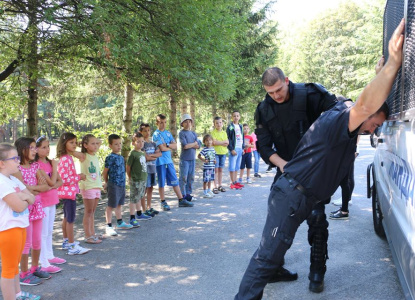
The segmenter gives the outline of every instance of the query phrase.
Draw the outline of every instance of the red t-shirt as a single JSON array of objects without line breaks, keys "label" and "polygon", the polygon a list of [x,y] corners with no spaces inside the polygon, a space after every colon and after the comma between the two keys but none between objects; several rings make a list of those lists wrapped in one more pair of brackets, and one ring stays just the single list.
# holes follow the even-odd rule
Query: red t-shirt
[{"label": "red t-shirt", "polygon": [[244,135],[244,142],[245,146],[244,153],[248,153],[252,152],[252,149],[254,148],[246,148],[246,146],[250,145],[251,143],[251,146],[254,142],[254,138],[253,140],[252,136],[248,135]]}]

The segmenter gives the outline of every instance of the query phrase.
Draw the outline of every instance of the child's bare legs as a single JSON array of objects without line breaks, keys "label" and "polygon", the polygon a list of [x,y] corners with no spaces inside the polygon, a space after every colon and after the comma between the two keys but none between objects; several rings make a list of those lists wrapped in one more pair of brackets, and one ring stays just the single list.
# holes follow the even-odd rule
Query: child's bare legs
[{"label": "child's bare legs", "polygon": [[68,242],[70,243],[74,243],[74,223],[70,223],[65,220],[66,224],[65,226],[66,230],[66,237],[68,238]]},{"label": "child's bare legs", "polygon": [[237,171],[230,171],[230,176],[232,184],[233,183],[237,181]]},{"label": "child's bare legs", "polygon": [[139,206],[138,202],[137,205],[137,211],[141,210],[142,209],[145,213],[146,209],[146,205],[145,196],[144,196],[139,200],[141,201],[141,205]]},{"label": "child's bare legs", "polygon": [[159,187],[159,192],[160,200],[165,200],[165,191],[164,187]]},{"label": "child's bare legs", "polygon": [[[251,169],[249,168],[247,168],[247,178],[250,178],[250,173]],[[242,177],[241,176],[241,178],[242,178]]]},{"label": "child's bare legs", "polygon": [[208,185],[208,190],[211,190],[211,187],[212,181],[210,181],[206,184]]},{"label": "child's bare legs", "polygon": [[183,196],[180,190],[180,187],[178,186],[174,186],[173,189],[175,193],[179,200],[184,198],[183,197]]},{"label": "child's bare legs", "polygon": [[28,260],[29,254],[23,254],[21,255],[20,266],[21,272],[23,273],[28,271]]},{"label": "child's bare legs", "polygon": [[153,186],[150,187],[148,187],[146,188],[147,200],[147,209],[150,209],[152,207],[151,200],[152,202]]},{"label": "child's bare legs", "polygon": [[66,217],[64,217],[62,221],[62,231],[63,237],[64,239],[68,239],[68,238],[66,230],[66,223],[67,225]]},{"label": "child's bare legs", "polygon": [[222,182],[223,168],[215,168],[215,179],[214,184],[215,182],[215,187],[217,188],[221,186],[222,186]]},{"label": "child's bare legs", "polygon": [[94,202],[93,211],[91,215],[90,228],[91,235],[95,235],[95,214],[97,206],[99,202],[100,198],[95,198],[93,204]]},{"label": "child's bare legs", "polygon": [[10,279],[1,277],[0,283],[1,287],[2,295],[4,300],[12,300],[16,299],[16,294],[20,292],[20,282],[19,275],[17,275],[14,278]]},{"label": "child's bare legs", "polygon": [[114,209],[115,208],[113,208],[109,206],[107,206],[106,209],[106,215],[105,213],[106,219],[106,223],[108,224],[112,223],[112,213]]},{"label": "child's bare legs", "polygon": [[120,205],[118,205],[116,209],[115,207],[115,213],[117,220],[123,219],[122,218],[122,206]]},{"label": "child's bare legs", "polygon": [[39,264],[39,260],[41,249],[31,249],[32,266],[32,267],[35,266],[37,267]]},{"label": "child's bare legs", "polygon": [[86,238],[93,236],[93,232],[91,230],[91,225],[93,228],[93,223],[91,224],[92,219],[93,221],[93,217],[95,209],[94,207],[95,203],[95,199],[83,199],[84,207],[83,226]]},{"label": "child's bare legs", "polygon": [[[239,178],[243,178],[244,170],[245,169],[240,169],[240,171]],[[248,171],[247,172],[248,174]]]},{"label": "child's bare legs", "polygon": [[130,215],[135,215],[136,211],[140,211],[141,210],[141,206],[144,201],[143,201],[144,199],[139,200],[141,201],[137,201],[137,203],[134,203],[130,202],[129,205]]}]

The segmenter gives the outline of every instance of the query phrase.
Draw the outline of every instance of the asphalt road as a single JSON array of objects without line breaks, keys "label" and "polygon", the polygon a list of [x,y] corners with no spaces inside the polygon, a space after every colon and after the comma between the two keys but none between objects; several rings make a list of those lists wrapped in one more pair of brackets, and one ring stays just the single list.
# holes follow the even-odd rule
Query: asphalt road
[{"label": "asphalt road", "polygon": [[[261,177],[241,191],[227,191],[212,199],[201,199],[200,181],[201,171],[197,172],[197,200],[194,208],[178,208],[170,189],[168,201],[173,210],[161,213],[152,220],[141,222],[141,228],[121,232],[119,236],[109,238],[99,245],[87,245],[93,250],[82,256],[69,256],[59,249],[61,238],[60,225],[56,225],[55,254],[68,260],[67,264],[62,265],[63,271],[36,287],[21,287],[26,291],[41,295],[43,299],[190,299],[233,299],[249,260],[259,243],[265,219],[269,188],[275,173],[265,173],[266,165],[261,163]],[[308,291],[309,246],[307,240],[307,226],[304,222],[299,229],[291,249],[287,253],[285,267],[299,273],[298,281],[269,284],[264,291],[264,299],[404,299],[396,271],[387,242],[377,237],[373,231],[371,201],[366,198],[366,168],[373,158],[373,151],[366,136],[361,141],[360,154],[356,161],[355,170],[356,185],[349,220],[330,220],[329,255],[324,291],[320,294],[314,294]],[[99,206],[96,223],[99,233],[104,231],[104,205]],[[81,223],[82,209],[77,216],[76,237],[84,247]],[[330,203],[326,209],[327,213],[336,209]],[[333,199],[340,197],[340,191],[336,191]],[[126,220],[129,213],[126,209],[124,215]]]}]

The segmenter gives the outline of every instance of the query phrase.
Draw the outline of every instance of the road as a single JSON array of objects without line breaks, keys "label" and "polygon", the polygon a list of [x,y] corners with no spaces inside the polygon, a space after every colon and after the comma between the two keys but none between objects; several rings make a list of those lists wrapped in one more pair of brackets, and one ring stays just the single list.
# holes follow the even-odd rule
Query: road
[{"label": "road", "polygon": [[[142,227],[122,232],[118,237],[107,238],[101,245],[87,245],[94,250],[81,256],[68,256],[61,250],[56,250],[55,255],[66,258],[69,263],[62,265],[63,271],[37,287],[22,287],[27,291],[41,295],[46,299],[158,299],[180,300],[233,299],[249,260],[259,243],[266,215],[268,191],[275,173],[265,173],[266,165],[261,164],[262,177],[241,191],[227,191],[212,199],[200,199],[201,170],[197,172],[198,190],[199,196],[194,208],[178,208],[170,189],[168,200],[172,207],[171,212],[162,212],[152,220],[140,222]],[[404,299],[395,268],[387,242],[377,237],[373,230],[372,222],[371,201],[366,198],[366,167],[372,160],[374,151],[370,146],[367,136],[361,139],[360,154],[356,161],[355,170],[356,185],[349,220],[330,220],[329,255],[324,291],[320,294],[314,294],[308,291],[309,246],[307,240],[307,226],[304,222],[299,229],[291,249],[287,252],[285,267],[299,273],[299,278],[296,282],[268,284],[264,293],[264,299],[391,299],[395,300]],[[98,231],[104,232],[104,205],[100,205],[96,215]],[[84,247],[81,222],[82,209],[77,216],[76,237]],[[61,239],[61,232],[57,223],[55,245],[58,249]],[[331,212],[335,207],[330,203],[325,211]],[[340,191],[336,191],[333,199],[340,197]],[[125,219],[129,213],[125,210]]]}]

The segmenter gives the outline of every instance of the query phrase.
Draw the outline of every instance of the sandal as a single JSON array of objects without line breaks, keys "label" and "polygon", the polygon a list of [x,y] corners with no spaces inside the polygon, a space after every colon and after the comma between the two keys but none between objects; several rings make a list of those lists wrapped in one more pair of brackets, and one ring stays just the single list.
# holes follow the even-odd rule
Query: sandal
[{"label": "sandal", "polygon": [[89,244],[98,244],[102,242],[103,241],[99,239],[95,236],[91,236],[87,238],[85,238],[85,242]]},{"label": "sandal", "polygon": [[226,192],[226,189],[221,186],[219,186],[218,190],[221,192]]},{"label": "sandal", "polygon": [[215,188],[211,191],[215,194],[219,194],[220,192],[218,188]]},{"label": "sandal", "polygon": [[96,234],[94,235],[96,239],[100,239],[101,240],[106,239],[106,236],[101,234]]}]

